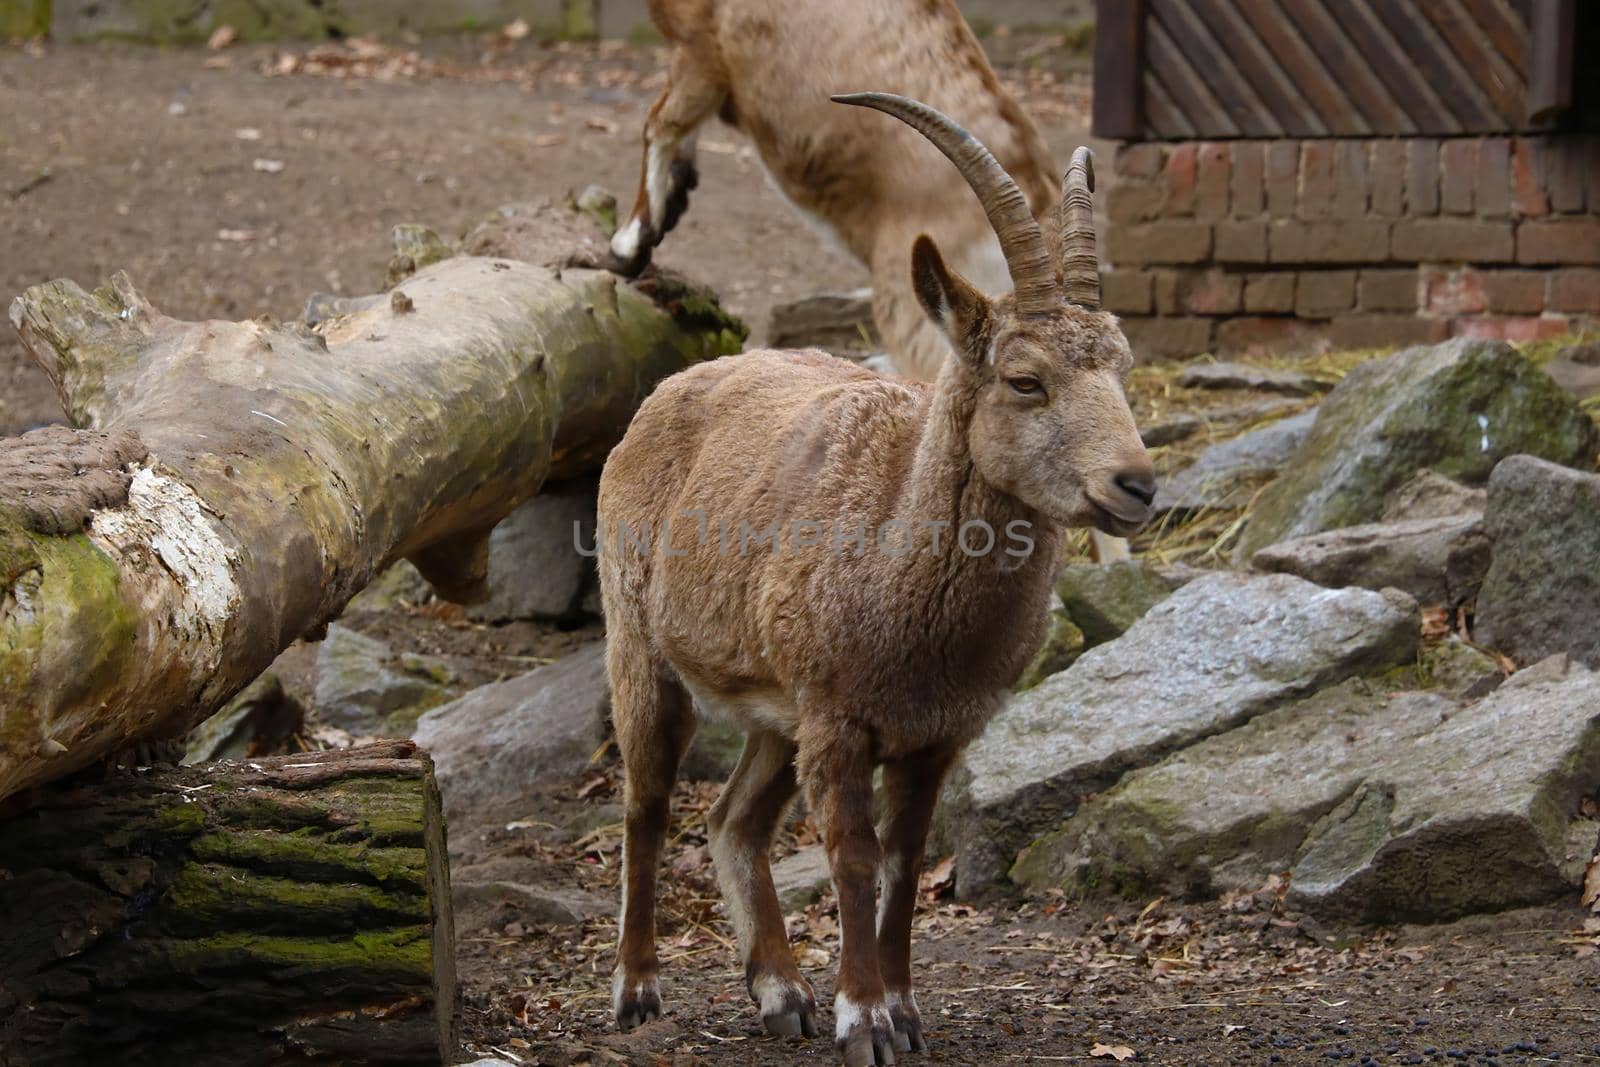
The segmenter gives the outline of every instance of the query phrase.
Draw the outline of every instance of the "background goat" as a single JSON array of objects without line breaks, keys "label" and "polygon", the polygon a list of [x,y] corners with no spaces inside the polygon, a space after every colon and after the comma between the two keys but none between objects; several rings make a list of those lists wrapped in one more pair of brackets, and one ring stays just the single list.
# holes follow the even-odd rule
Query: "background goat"
[{"label": "background goat", "polygon": [[697,181],[694,161],[695,131],[714,113],[751,138],[775,186],[835,245],[841,245],[872,271],[874,321],[899,373],[932,381],[950,350],[944,335],[921,313],[906,269],[912,243],[920,233],[932,236],[951,265],[986,293],[1003,293],[1011,284],[998,244],[980,206],[931,146],[906,128],[888,128],[863,113],[828,105],[829,95],[869,85],[921,100],[949,115],[990,148],[1016,182],[1036,217],[1049,216],[1059,196],[1055,165],[1037,129],[999,82],[953,0],[650,0],[652,19],[672,46],[668,84],[645,121],[642,175],[634,207],[613,238],[611,251],[626,272],[643,268],[653,248],[677,222]]},{"label": "background goat", "polygon": [[[842,944],[835,998],[836,1039],[847,1066],[894,1062],[894,1051],[923,1047],[923,1030],[910,983],[910,931],[925,836],[944,773],[995,713],[1040,644],[1062,528],[1088,524],[1121,534],[1144,520],[1155,490],[1153,473],[1123,392],[1132,357],[1113,317],[1100,311],[1087,149],[1080,149],[1069,174],[1056,257],[1018,186],[979,142],[931,107],[876,92],[842,99],[889,112],[920,131],[950,159],[978,197],[1014,283],[1014,294],[991,299],[946,263],[932,239],[914,241],[910,277],[922,311],[951,341],[950,354],[933,386],[879,376],[822,353],[758,351],[703,364],[670,378],[645,402],[607,463],[600,483],[601,575],[616,733],[626,773],[623,905],[613,992],[617,1023],[626,1029],[660,1013],[653,903],[672,783],[700,711],[732,721],[749,734],[740,762],[709,815],[710,848],[744,961],[749,991],[772,1033],[815,1034],[815,996],[795,965],[769,871],[769,841],[800,786],[822,833],[839,902]],[[881,841],[872,824],[872,772],[884,766]]]}]

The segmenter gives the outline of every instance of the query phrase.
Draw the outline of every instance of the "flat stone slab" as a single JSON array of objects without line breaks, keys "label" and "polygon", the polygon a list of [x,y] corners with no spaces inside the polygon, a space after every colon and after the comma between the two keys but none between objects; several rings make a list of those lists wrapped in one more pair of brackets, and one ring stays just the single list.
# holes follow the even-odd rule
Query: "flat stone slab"
[{"label": "flat stone slab", "polygon": [[1358,586],[1370,589],[1399,588],[1426,605],[1442,604],[1454,606],[1475,598],[1490,564],[1489,543],[1481,514],[1428,518],[1353,526],[1288,540],[1258,551],[1250,563],[1259,571],[1292,574],[1328,587]]},{"label": "flat stone slab", "polygon": [[1314,690],[1414,660],[1419,630],[1415,603],[1400,593],[1325,589],[1291,576],[1212,573],[1191,581],[1143,616],[1121,638],[1086,652],[1070,668],[1017,695],[970,750],[948,793],[941,833],[957,850],[957,889],[968,894],[1004,879],[1021,847],[1069,815],[1084,795],[1108,788],[1122,775]]},{"label": "flat stone slab", "polygon": [[1316,411],[1311,411],[1287,418],[1206,448],[1191,465],[1161,480],[1154,505],[1154,516],[1159,517],[1170,512],[1185,514],[1206,510],[1237,510],[1246,506],[1264,482],[1277,474],[1295,453],[1305,439],[1316,419]]},{"label": "flat stone slab", "polygon": [[1023,854],[1013,873],[1025,885],[1200,897],[1261,883],[1268,875],[1289,870],[1295,906],[1366,921],[1445,920],[1476,912],[1545,901],[1576,891],[1588,849],[1575,859],[1568,841],[1575,835],[1593,843],[1593,823],[1577,825],[1580,798],[1600,783],[1600,707],[1593,699],[1594,674],[1554,662],[1519,674],[1481,700],[1467,701],[1446,690],[1391,693],[1382,680],[1352,680],[1260,717],[1129,775]]},{"label": "flat stone slab", "polygon": [[1195,364],[1186,368],[1179,377],[1179,384],[1186,388],[1251,390],[1297,396],[1312,396],[1332,390],[1335,383],[1318,378],[1313,375],[1288,369],[1268,368],[1233,362]]}]

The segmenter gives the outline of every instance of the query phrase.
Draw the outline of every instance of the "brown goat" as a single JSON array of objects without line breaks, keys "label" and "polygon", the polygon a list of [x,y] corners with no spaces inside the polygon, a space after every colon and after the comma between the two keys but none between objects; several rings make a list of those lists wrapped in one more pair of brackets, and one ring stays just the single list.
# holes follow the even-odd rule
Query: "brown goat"
[{"label": "brown goat", "polygon": [[872,271],[875,322],[899,373],[931,382],[950,351],[944,336],[920,310],[906,266],[914,238],[925,233],[937,242],[948,262],[986,293],[1001,293],[1011,285],[1005,264],[983,212],[960,179],[912,130],[887,127],[866,115],[828,105],[829,96],[867,84],[926,102],[959,122],[990,149],[1017,183],[1037,218],[1051,215],[1059,197],[1055,165],[1036,127],[996,79],[978,42],[951,0],[650,0],[651,17],[672,46],[668,84],[645,121],[642,174],[635,206],[612,239],[612,253],[623,272],[638,271],[680,216],[697,181],[694,163],[695,130],[715,113],[750,137],[776,187],[811,221]]},{"label": "brown goat", "polygon": [[[1132,357],[1113,316],[1100,311],[1087,149],[1080,149],[1069,172],[1055,257],[1023,194],[981,143],[931,107],[876,92],[840,99],[898,116],[940,148],[977,195],[1003,251],[1015,292],[992,300],[946,264],[932,239],[915,240],[910,273],[921,309],[951,341],[951,353],[933,386],[879,376],[819,352],[753,352],[700,365],[666,380],[644,404],[604,468],[599,495],[601,577],[616,732],[626,771],[623,901],[613,1009],[624,1030],[660,1013],[653,905],[671,787],[699,712],[731,722],[749,734],[740,762],[709,815],[710,848],[743,956],[748,988],[770,1032],[815,1035],[815,997],[791,955],[767,860],[772,836],[800,787],[821,830],[839,903],[842,944],[835,998],[836,1042],[849,1067],[894,1062],[894,1051],[925,1047],[910,981],[910,930],[925,836],[945,771],[994,715],[1041,642],[1062,529],[1081,524],[1125,534],[1147,517],[1155,479],[1123,392]],[[882,827],[872,826],[872,774],[883,766]]]}]

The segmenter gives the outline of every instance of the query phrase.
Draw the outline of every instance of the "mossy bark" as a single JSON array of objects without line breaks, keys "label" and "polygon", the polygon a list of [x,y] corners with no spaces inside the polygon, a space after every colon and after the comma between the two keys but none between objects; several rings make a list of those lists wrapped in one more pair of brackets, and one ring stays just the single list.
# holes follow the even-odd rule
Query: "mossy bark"
[{"label": "mossy bark", "polygon": [[[739,350],[743,326],[693,290],[656,283],[639,289],[604,271],[550,268],[503,259],[467,256],[443,260],[407,278],[390,299],[310,329],[259,321],[186,323],[163,316],[121,274],[92,294],[65,280],[31,288],[12,305],[11,318],[32,358],[51,376],[73,423],[138,442],[138,462],[73,459],[104,441],[52,440],[40,470],[95,474],[93,499],[40,508],[27,484],[10,485],[0,469],[0,799],[74,771],[140,741],[181,736],[251,681],[296,637],[325,625],[371,578],[399,559],[410,559],[444,597],[468,603],[483,596],[489,530],[548,479],[570,478],[596,470],[656,381],[696,361]],[[88,519],[73,526],[59,520],[76,508]],[[30,484],[60,484],[54,474]]]},{"label": "mossy bark", "polygon": [[96,787],[54,790],[42,803],[0,824],[0,1064],[10,1067],[88,1064],[396,1064],[448,1062],[456,1047],[457,991],[444,830],[431,762],[409,742],[387,742],[360,749],[185,768],[117,772]]}]

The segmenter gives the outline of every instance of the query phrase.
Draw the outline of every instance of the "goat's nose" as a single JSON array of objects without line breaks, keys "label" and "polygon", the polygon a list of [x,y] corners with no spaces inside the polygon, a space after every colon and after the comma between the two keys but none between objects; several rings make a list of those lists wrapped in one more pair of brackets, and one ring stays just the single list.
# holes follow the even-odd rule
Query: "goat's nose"
[{"label": "goat's nose", "polygon": [[1125,494],[1139,501],[1142,506],[1149,507],[1152,503],[1156,493],[1156,484],[1154,474],[1150,469],[1144,467],[1127,469],[1114,476],[1113,481],[1116,487]]}]

